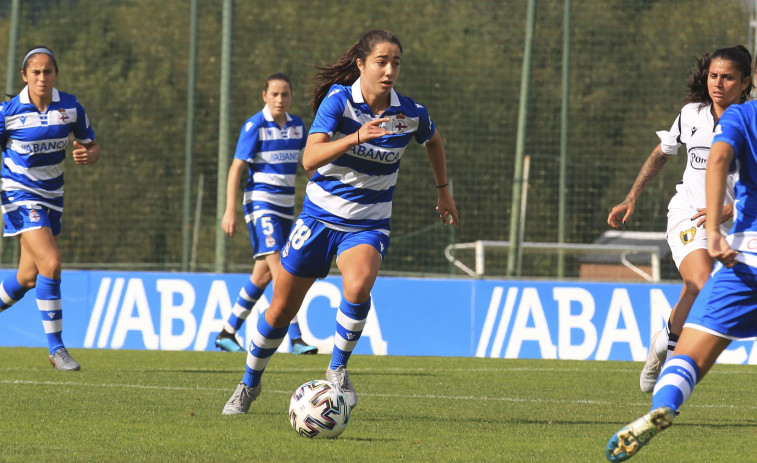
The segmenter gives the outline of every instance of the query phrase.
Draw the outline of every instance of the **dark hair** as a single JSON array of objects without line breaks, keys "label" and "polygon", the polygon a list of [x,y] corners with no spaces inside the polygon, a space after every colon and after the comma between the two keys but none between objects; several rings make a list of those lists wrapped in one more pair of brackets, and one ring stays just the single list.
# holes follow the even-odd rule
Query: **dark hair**
[{"label": "dark hair", "polygon": [[[730,61],[734,64],[741,74],[742,80],[748,76],[751,81],[752,63],[752,58],[750,52],[742,45],[738,45],[733,47],[717,49],[712,55],[705,53],[697,59],[693,70],[689,71],[690,77],[687,83],[688,87],[688,93],[685,99],[685,103],[700,103],[700,107],[711,104],[712,100],[709,94],[707,83],[710,65],[713,59],[720,59]],[[752,80],[749,85],[742,93],[739,102],[742,103],[748,99],[754,84]]]},{"label": "dark hair", "polygon": [[267,91],[270,82],[277,80],[285,81],[289,86],[291,91],[293,91],[293,87],[291,81],[288,76],[283,73],[279,72],[270,75],[266,80],[264,86],[264,91]]},{"label": "dark hair", "polygon": [[356,64],[358,58],[364,62],[377,45],[388,42],[396,44],[402,53],[402,46],[398,38],[393,32],[383,29],[377,29],[365,33],[344,55],[328,67],[313,66],[318,70],[311,80],[317,83],[313,93],[313,108],[316,113],[321,103],[326,96],[331,86],[335,84],[346,85],[351,85],[360,77],[360,72]]},{"label": "dark hair", "polygon": [[[24,52],[24,58],[22,62],[22,70],[25,74],[27,68],[28,60],[27,55],[32,51],[36,49],[44,49],[49,51],[49,55],[53,60],[55,68],[56,74],[59,72],[57,62],[57,60],[53,51],[51,48],[43,45],[36,45],[31,47]],[[36,54],[38,53],[33,53]]]}]

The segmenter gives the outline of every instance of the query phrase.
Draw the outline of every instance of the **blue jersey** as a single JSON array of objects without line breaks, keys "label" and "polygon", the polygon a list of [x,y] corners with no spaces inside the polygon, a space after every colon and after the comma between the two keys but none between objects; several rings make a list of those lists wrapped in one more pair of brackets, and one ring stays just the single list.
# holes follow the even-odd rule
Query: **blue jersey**
[{"label": "blue jersey", "polygon": [[379,116],[374,115],[362,96],[359,79],[351,86],[333,85],[317,112],[309,133],[326,133],[333,142],[355,132],[364,124],[379,117],[392,119],[385,127],[394,133],[352,147],[332,162],[319,168],[308,184],[302,211],[334,229],[346,231],[365,229],[377,229],[389,234],[393,193],[403,152],[413,138],[420,144],[426,143],[435,134],[436,128],[426,108],[392,90],[389,108]]},{"label": "blue jersey", "polygon": [[77,141],[84,144],[89,143],[95,139],[95,135],[84,110],[73,95],[67,94],[54,89],[51,102],[43,114],[29,100],[28,87],[25,87],[17,96],[0,106],[0,142],[3,146],[2,159],[2,210],[4,214],[23,206],[41,205],[59,211],[63,211],[64,157],[70,134],[73,133]]},{"label": "blue jersey", "polygon": [[736,257],[737,263],[733,268],[726,268],[719,263],[697,297],[687,317],[685,326],[730,339],[745,339],[757,336],[757,269],[755,264],[757,248],[757,102],[750,101],[743,104],[732,104],[722,115],[716,128],[713,142],[726,142],[734,149],[734,159],[731,170],[737,170],[738,178],[735,185],[734,222],[727,239],[733,249],[739,251]]},{"label": "blue jersey", "polygon": [[738,170],[738,179],[734,188],[735,199],[734,204],[734,223],[729,233],[732,247],[737,250],[751,252],[757,252],[757,231],[757,102],[750,101],[743,104],[731,105],[723,114],[716,128],[713,142],[725,142],[732,146],[734,153],[734,162],[731,167]]},{"label": "blue jersey", "polygon": [[294,219],[295,179],[300,154],[304,148],[306,140],[303,121],[298,117],[286,113],[287,121],[283,129],[275,121],[267,105],[263,110],[250,117],[242,127],[236,147],[235,158],[248,162],[249,172],[248,182],[245,187],[244,200],[245,219],[248,223],[261,216],[271,214],[290,219]]}]

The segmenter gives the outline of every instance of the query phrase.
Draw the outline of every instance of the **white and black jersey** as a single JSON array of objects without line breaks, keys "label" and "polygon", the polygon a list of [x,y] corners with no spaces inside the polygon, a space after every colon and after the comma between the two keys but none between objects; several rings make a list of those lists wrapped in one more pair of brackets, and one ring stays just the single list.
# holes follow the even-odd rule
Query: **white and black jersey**
[{"label": "white and black jersey", "polygon": [[[657,134],[661,141],[661,147],[664,154],[674,155],[678,153],[678,148],[682,145],[686,145],[687,163],[681,182],[676,186],[676,194],[669,203],[669,208],[694,209],[706,207],[705,183],[705,172],[716,124],[712,111],[712,105],[708,104],[703,106],[699,103],[690,103],[683,107],[669,131],[658,131]],[[729,175],[724,204],[732,204],[734,199],[734,175]]]}]

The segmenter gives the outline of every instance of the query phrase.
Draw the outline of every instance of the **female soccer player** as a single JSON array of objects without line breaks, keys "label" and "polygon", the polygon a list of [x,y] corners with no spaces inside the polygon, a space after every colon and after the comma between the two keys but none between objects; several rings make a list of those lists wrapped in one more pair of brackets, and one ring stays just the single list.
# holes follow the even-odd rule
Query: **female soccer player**
[{"label": "female soccer player", "polygon": [[268,362],[285,335],[287,325],[299,309],[308,290],[316,279],[327,276],[334,255],[343,280],[343,299],[337,314],[335,345],[325,377],[343,391],[351,408],[357,404],[357,396],[345,368],[364,327],[371,304],[370,293],[383,258],[388,248],[392,197],[402,154],[412,138],[424,145],[435,179],[438,196],[436,209],[442,222],[458,225],[458,214],[447,184],[446,159],[442,140],[426,108],[393,91],[401,68],[402,48],[399,39],[389,30],[374,30],[366,33],[335,63],[319,70],[314,79],[321,83],[314,89],[314,107],[317,111],[303,156],[305,170],[316,170],[307,187],[303,211],[297,219],[282,254],[282,268],[275,282],[271,305],[260,319],[248,352],[244,377],[223,409],[223,414],[245,414],[261,390],[261,377]]},{"label": "female soccer player", "polygon": [[[305,144],[304,124],[300,118],[287,113],[292,101],[292,88],[290,79],[284,73],[276,73],[267,78],[262,95],[265,106],[262,110],[247,120],[241,129],[234,158],[228,172],[226,206],[221,226],[227,236],[232,237],[236,229],[236,199],[242,172],[246,167],[249,172],[243,201],[245,218],[253,248],[255,263],[250,279],[241,289],[231,314],[215,341],[217,347],[230,352],[241,352],[245,350],[235,340],[235,335],[270,282],[277,277],[280,266],[280,252],[291,229],[294,213],[295,191],[295,177],[300,154]],[[288,330],[293,354],[317,354],[317,348],[304,342],[295,316]]]},{"label": "female soccer player", "polygon": [[[746,102],[753,86],[751,76],[751,55],[745,47],[740,45],[715,51],[711,56],[706,53],[698,60],[688,83],[689,89],[685,104],[669,131],[656,132],[661,142],[648,157],[625,200],[613,208],[607,219],[608,224],[616,229],[629,220],[634,211],[636,201],[645,187],[660,171],[682,144],[686,145],[688,158],[682,181],[676,187],[676,193],[668,204],[667,240],[674,260],[683,280],[682,292],[665,328],[652,336],[648,358],[640,375],[640,389],[645,392],[652,392],[661,368],[669,352],[672,353],[692,304],[712,271],[713,259],[707,254],[707,238],[704,232],[705,208],[704,174],[716,123],[729,105]],[[733,177],[729,181],[722,215],[715,222],[719,225],[732,217]]]},{"label": "female soccer player", "polygon": [[4,236],[18,236],[21,250],[17,272],[0,282],[0,311],[7,309],[35,287],[37,300],[49,346],[49,359],[55,369],[62,370],[79,370],[80,366],[70,355],[62,342],[61,258],[56,239],[61,231],[61,217],[63,209],[63,171],[65,152],[71,132],[75,138],[72,156],[76,164],[85,165],[94,164],[99,159],[100,151],[85,111],[74,96],[58,91],[54,86],[58,76],[58,65],[53,52],[49,47],[35,46],[26,53],[22,61],[21,74],[26,86],[18,95],[0,107],[0,139],[3,143],[2,188],[2,209],[4,216]]},{"label": "female soccer player", "polygon": [[728,189],[728,175],[735,158],[739,176],[735,186],[735,220],[727,238],[723,236],[717,222],[706,221],[709,255],[720,262],[692,307],[673,355],[665,364],[654,389],[651,411],[615,433],[607,444],[606,455],[610,461],[624,461],[631,457],[655,435],[670,426],[680,407],[691,395],[695,386],[706,374],[719,356],[732,340],[757,337],[757,256],[753,242],[757,237],[757,133],[757,102],[750,101],[741,105],[732,105],[722,116],[717,127],[706,169],[706,214],[711,217],[719,217],[722,213],[724,198]]}]

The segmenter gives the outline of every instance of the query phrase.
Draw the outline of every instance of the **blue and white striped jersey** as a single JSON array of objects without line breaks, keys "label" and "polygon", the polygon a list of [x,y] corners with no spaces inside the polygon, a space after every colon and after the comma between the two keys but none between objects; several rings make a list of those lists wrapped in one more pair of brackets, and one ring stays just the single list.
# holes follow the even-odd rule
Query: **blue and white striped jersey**
[{"label": "blue and white striped jersey", "polygon": [[0,176],[2,180],[2,209],[3,213],[15,210],[19,207],[38,204],[59,211],[63,210],[64,161],[66,149],[71,132],[79,143],[89,143],[95,139],[95,135],[83,108],[74,96],[53,89],[52,101],[43,114],[30,102],[27,86],[17,96],[0,106],[0,139],[3,161]]},{"label": "blue and white striped jersey", "polygon": [[386,127],[394,133],[354,146],[332,162],[317,169],[307,186],[303,211],[332,228],[345,231],[364,229],[377,229],[389,235],[393,193],[397,179],[400,161],[405,149],[413,137],[418,143],[425,144],[435,134],[436,128],[425,107],[392,90],[390,106],[381,116],[375,116],[362,96],[359,79],[351,86],[333,85],[317,111],[310,133],[326,133],[334,141],[356,132],[363,124],[379,117],[391,119]]},{"label": "blue and white striped jersey", "polygon": [[250,117],[242,127],[236,147],[235,158],[248,162],[249,176],[245,189],[243,204],[246,223],[263,215],[271,214],[290,219],[294,219],[295,185],[295,178],[300,155],[306,143],[304,124],[300,118],[286,113],[287,121],[283,129],[274,120],[267,104],[263,110]]},{"label": "blue and white striped jersey", "polygon": [[735,185],[734,218],[734,223],[729,233],[733,249],[755,253],[757,252],[757,101],[749,101],[742,104],[735,104],[728,107],[721,117],[716,128],[713,143],[721,141],[730,144],[734,151],[734,163],[739,175]]}]

